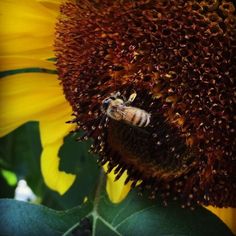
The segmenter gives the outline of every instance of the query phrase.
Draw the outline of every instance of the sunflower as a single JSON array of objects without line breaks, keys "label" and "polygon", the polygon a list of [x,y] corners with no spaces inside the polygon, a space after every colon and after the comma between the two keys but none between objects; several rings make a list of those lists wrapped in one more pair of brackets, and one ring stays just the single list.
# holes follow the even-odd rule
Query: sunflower
[{"label": "sunflower", "polygon": [[[63,81],[62,75],[68,76],[68,72],[63,63],[63,52],[57,49],[61,43],[57,40],[67,33],[66,24],[58,23],[57,34],[55,34],[55,26],[59,12],[61,2],[54,0],[24,0],[20,2],[13,0],[1,1],[1,11],[0,19],[3,23],[1,33],[1,58],[0,65],[1,72],[9,72],[0,81],[0,98],[1,104],[0,125],[0,135],[4,136],[26,122],[31,121],[39,121],[40,133],[43,150],[41,157],[41,170],[46,184],[50,188],[62,194],[68,190],[75,180],[75,176],[59,170],[59,163],[58,150],[63,143],[63,139],[68,133],[76,128],[76,123],[67,124],[66,121],[71,120],[72,109],[73,103],[73,93],[70,98],[69,89],[76,89],[70,85],[69,81],[63,82],[64,91],[67,98],[66,100],[62,88],[58,81],[57,68],[59,68],[60,79]],[[123,173],[117,182],[113,182],[116,177],[114,170],[108,174],[107,183],[107,191],[110,198],[113,202],[119,202],[124,199],[130,189],[130,183],[123,185],[127,178],[126,172]],[[209,209],[214,212],[224,220],[231,228],[235,226],[233,221],[235,214],[235,209],[221,209],[210,207]],[[55,35],[57,39],[56,43],[57,51],[57,55],[60,59],[56,67],[52,59],[55,58],[55,50],[54,45],[55,39]],[[74,6],[68,3],[68,7],[64,9],[64,15],[72,6],[72,11]],[[120,72],[120,68],[113,69],[116,76]],[[86,48],[85,53],[91,53],[90,48]],[[136,56],[142,54],[142,51],[136,52]],[[170,33],[166,31],[162,31],[166,36]],[[131,75],[133,68],[128,68]],[[99,38],[106,37],[106,35],[100,35]],[[109,165],[104,167],[109,170]],[[182,55],[187,52],[181,51]],[[135,49],[130,49],[133,53]],[[88,23],[87,28],[91,27]],[[86,12],[86,6],[83,10]],[[117,34],[113,37],[119,37]],[[100,53],[104,53],[102,49]]]}]

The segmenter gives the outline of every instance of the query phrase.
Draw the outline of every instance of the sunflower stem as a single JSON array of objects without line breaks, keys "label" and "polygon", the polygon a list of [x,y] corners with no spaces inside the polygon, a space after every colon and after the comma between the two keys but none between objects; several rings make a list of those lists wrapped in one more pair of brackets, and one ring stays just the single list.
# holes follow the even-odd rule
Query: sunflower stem
[{"label": "sunflower stem", "polygon": [[[84,218],[92,216],[93,218],[92,234],[93,236],[95,231],[96,225],[96,221],[98,217],[99,216],[97,212],[97,208],[99,203],[100,198],[102,189],[104,184],[105,178],[105,174],[102,168],[101,169],[100,173],[96,187],[94,196],[93,207],[90,213],[86,216]],[[80,219],[80,221],[75,224],[66,231],[62,236],[66,236],[70,235],[70,233],[80,225],[82,219]]]}]

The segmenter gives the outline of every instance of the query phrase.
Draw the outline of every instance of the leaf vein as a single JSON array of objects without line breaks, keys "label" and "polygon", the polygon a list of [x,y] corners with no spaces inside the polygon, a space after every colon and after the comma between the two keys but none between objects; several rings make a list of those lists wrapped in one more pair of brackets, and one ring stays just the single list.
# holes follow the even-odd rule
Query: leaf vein
[{"label": "leaf vein", "polygon": [[124,223],[125,223],[126,220],[133,217],[134,216],[138,214],[146,211],[151,209],[152,208],[156,207],[156,205],[153,205],[147,208],[145,208],[139,211],[137,211],[133,213],[127,217],[123,219],[120,223],[115,226],[115,230],[116,229],[121,225]]}]

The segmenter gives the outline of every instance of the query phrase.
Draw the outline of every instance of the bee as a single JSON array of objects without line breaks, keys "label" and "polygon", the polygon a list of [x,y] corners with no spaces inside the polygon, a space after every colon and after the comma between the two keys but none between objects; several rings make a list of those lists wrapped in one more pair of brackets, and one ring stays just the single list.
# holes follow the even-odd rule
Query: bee
[{"label": "bee", "polygon": [[136,91],[132,93],[127,101],[121,96],[120,92],[116,92],[118,93],[113,94],[102,101],[102,106],[101,108],[103,113],[105,114],[109,117],[115,120],[124,122],[131,125],[140,127],[144,127],[148,126],[150,122],[151,114],[139,108],[131,106],[129,105],[133,102],[137,95]]}]

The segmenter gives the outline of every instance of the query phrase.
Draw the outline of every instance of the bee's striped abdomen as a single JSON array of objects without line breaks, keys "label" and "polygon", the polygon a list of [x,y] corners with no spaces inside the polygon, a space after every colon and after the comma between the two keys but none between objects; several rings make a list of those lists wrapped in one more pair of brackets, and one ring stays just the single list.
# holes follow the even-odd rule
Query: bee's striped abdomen
[{"label": "bee's striped abdomen", "polygon": [[150,122],[150,114],[145,111],[141,109],[135,108],[129,108],[132,112],[131,111],[132,114],[130,122],[132,125],[142,127],[146,127]]}]

